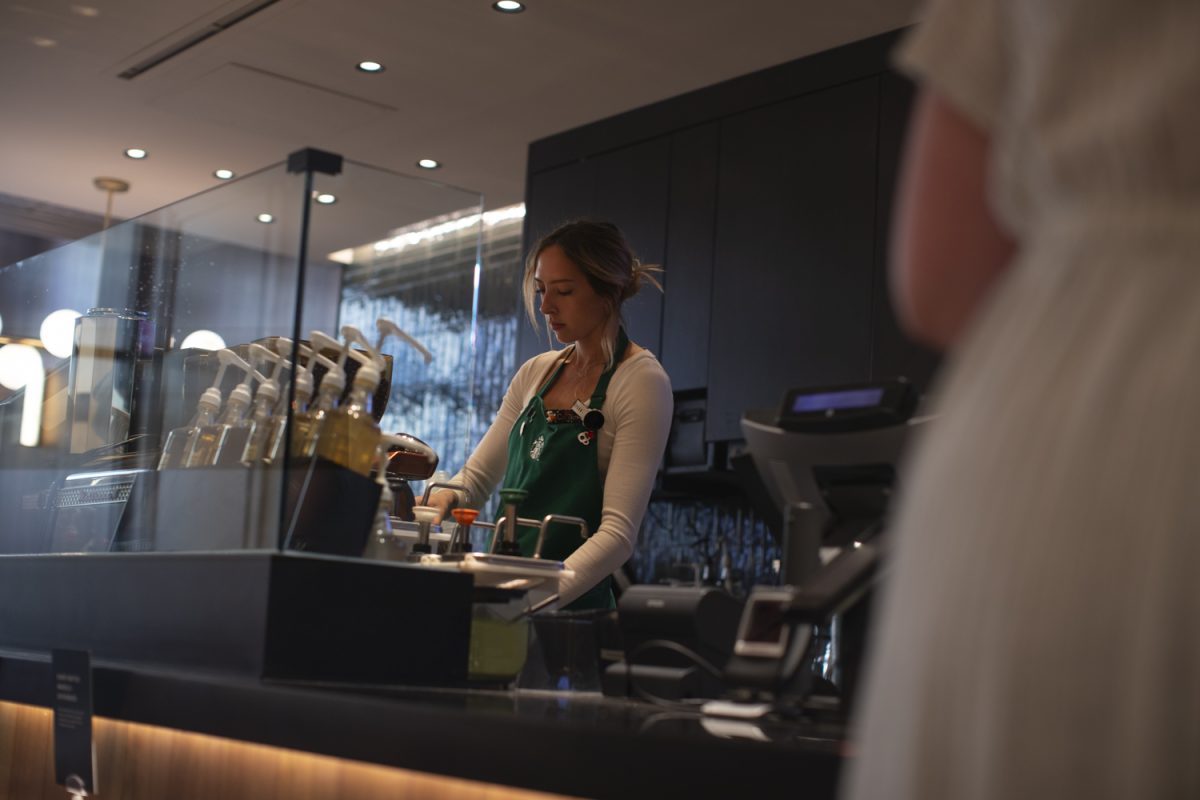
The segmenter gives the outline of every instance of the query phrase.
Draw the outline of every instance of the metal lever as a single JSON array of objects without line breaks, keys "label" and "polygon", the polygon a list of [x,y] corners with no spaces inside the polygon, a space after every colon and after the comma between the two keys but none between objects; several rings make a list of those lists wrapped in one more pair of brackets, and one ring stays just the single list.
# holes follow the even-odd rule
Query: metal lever
[{"label": "metal lever", "polygon": [[548,526],[553,522],[576,525],[580,530],[582,539],[586,540],[589,536],[588,523],[583,519],[579,517],[555,514],[547,514],[538,526],[539,530],[538,537],[533,556],[536,559],[540,558],[540,554]]},{"label": "metal lever", "polygon": [[428,500],[433,489],[438,488],[446,488],[458,491],[466,492],[466,487],[458,483],[444,482],[432,482],[427,484],[420,505],[424,506],[428,505]]},{"label": "metal lever", "polygon": [[[493,522],[494,532],[488,554],[495,554],[498,541],[503,537],[503,529],[508,521],[506,516],[501,516]],[[540,528],[541,524],[538,520],[518,517],[516,520],[517,526]],[[478,523],[477,521],[476,525],[482,525],[486,527],[486,523]],[[539,550],[541,540],[539,534]]]}]

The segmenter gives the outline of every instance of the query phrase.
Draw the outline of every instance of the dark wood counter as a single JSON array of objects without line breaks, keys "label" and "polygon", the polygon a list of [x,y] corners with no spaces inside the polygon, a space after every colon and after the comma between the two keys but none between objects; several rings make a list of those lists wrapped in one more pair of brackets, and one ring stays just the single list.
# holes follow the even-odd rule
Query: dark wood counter
[{"label": "dark wood counter", "polygon": [[[812,724],[776,721],[751,724],[706,719],[694,711],[575,692],[513,691],[287,684],[228,674],[180,671],[100,661],[93,665],[95,716],[378,765],[557,794],[601,798],[725,797],[740,794],[751,797],[833,798],[841,760],[837,741]],[[0,701],[48,708],[53,686],[47,654],[0,650]]]}]

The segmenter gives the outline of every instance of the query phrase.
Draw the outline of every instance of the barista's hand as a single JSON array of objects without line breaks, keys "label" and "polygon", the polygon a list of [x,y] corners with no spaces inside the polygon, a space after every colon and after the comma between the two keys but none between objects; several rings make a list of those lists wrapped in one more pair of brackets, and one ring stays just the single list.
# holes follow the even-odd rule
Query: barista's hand
[{"label": "barista's hand", "polygon": [[428,505],[438,509],[438,513],[433,524],[439,524],[448,513],[450,509],[454,507],[457,501],[457,492],[447,489],[439,489],[430,494]]}]

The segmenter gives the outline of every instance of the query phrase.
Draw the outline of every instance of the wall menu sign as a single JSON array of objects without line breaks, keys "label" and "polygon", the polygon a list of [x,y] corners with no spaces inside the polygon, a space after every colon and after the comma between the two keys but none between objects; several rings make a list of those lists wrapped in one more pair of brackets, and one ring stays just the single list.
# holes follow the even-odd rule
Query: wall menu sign
[{"label": "wall menu sign", "polygon": [[96,794],[95,752],[92,731],[92,680],[89,651],[54,649],[52,653],[52,669],[54,680],[54,749],[56,782],[65,787],[70,794],[80,796]]}]

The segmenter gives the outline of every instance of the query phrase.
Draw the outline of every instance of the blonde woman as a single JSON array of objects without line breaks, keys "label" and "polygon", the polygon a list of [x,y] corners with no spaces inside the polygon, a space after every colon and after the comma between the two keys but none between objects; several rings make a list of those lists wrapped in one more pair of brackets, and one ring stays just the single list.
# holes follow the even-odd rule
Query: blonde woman
[{"label": "blonde woman", "polygon": [[[565,561],[575,578],[561,583],[559,606],[574,610],[614,607],[610,577],[631,555],[667,439],[673,407],[670,379],[652,353],[628,339],[621,322],[621,306],[647,282],[654,283],[652,268],[637,261],[620,231],[613,224],[583,220],[565,224],[535,243],[527,259],[523,282],[526,305],[532,323],[540,312],[550,333],[567,348],[542,353],[523,364],[509,386],[496,419],[454,480],[467,488],[465,499],[449,489],[435,492],[428,501],[445,515],[455,503],[478,504],[498,486],[527,490],[528,496],[518,509],[522,517],[540,518],[551,512],[585,518],[593,536],[582,542],[576,528],[552,525],[542,549],[543,557]],[[523,555],[532,555],[537,531],[521,529],[519,542]]]},{"label": "blonde woman", "polygon": [[1200,3],[1191,0],[936,0],[900,52],[900,64],[922,82],[902,188],[893,275],[910,332],[952,353],[938,396],[940,412],[911,466],[892,534],[895,552],[861,710],[847,798],[901,800],[1200,797],[1200,612],[1197,483],[1200,469],[1200,149]]}]

